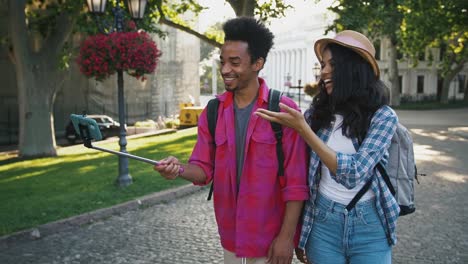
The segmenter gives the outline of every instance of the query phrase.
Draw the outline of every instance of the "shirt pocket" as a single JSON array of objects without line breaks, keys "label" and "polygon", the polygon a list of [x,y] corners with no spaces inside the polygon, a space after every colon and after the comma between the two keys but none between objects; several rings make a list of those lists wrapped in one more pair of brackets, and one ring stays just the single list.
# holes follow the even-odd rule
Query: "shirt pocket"
[{"label": "shirt pocket", "polygon": [[250,146],[250,153],[252,153],[252,157],[257,161],[257,166],[264,167],[272,167],[276,168],[277,166],[276,144],[277,142],[275,137],[271,131],[263,129],[259,129],[254,131],[252,135]]},{"label": "shirt pocket", "polygon": [[215,141],[216,147],[215,157],[216,167],[220,168],[219,167],[218,165],[226,165],[226,163],[228,159],[228,143],[226,134],[222,133],[217,133],[215,137]]}]

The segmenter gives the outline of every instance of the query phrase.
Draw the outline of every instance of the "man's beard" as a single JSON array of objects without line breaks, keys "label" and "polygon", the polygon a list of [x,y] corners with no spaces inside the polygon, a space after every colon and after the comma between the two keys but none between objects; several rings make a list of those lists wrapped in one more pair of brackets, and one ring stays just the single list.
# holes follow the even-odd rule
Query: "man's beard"
[{"label": "man's beard", "polygon": [[229,87],[225,85],[225,91],[232,92],[233,92],[239,87],[237,86],[230,88]]}]

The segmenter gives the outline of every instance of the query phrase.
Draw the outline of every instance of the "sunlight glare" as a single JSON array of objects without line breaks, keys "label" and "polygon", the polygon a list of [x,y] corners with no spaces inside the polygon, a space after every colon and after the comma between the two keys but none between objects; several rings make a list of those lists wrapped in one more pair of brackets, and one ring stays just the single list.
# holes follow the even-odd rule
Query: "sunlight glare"
[{"label": "sunlight glare", "polygon": [[468,176],[453,172],[454,171],[440,171],[436,173],[435,172],[434,176],[441,178],[441,179],[457,183],[463,183],[467,182],[468,178]]},{"label": "sunlight glare", "polygon": [[5,183],[28,178],[42,175],[47,173],[50,170],[38,170],[33,172],[21,175],[22,176],[17,176],[4,179],[0,179],[0,183]]},{"label": "sunlight glare", "polygon": [[79,174],[86,173],[92,171],[97,168],[97,166],[93,166],[89,165],[88,166],[84,166],[80,168],[79,168],[78,172]]}]

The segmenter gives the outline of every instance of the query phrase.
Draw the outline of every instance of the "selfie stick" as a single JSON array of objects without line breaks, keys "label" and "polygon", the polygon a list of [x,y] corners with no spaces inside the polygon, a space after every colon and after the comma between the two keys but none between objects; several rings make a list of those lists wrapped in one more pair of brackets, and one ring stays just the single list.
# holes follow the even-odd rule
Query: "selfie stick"
[{"label": "selfie stick", "polygon": [[93,146],[91,142],[92,139],[90,135],[88,126],[83,125],[79,124],[80,133],[84,141],[84,145],[85,147],[94,149],[106,152],[117,155],[126,157],[140,161],[154,165],[159,165],[159,161],[152,160],[138,156],[133,155],[128,153],[110,150],[110,149],[101,148],[96,146]]}]

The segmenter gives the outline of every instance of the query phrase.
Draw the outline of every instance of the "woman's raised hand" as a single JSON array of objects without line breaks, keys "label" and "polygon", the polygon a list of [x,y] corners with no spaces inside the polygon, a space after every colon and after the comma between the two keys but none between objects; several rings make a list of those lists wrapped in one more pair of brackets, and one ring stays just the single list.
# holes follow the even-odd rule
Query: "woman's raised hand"
[{"label": "woman's raised hand", "polygon": [[282,125],[290,127],[294,129],[300,133],[305,130],[308,126],[301,112],[286,105],[282,103],[279,103],[280,108],[285,112],[275,112],[260,108],[256,110],[255,114],[264,119],[271,121],[276,122]]}]

